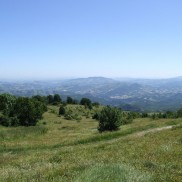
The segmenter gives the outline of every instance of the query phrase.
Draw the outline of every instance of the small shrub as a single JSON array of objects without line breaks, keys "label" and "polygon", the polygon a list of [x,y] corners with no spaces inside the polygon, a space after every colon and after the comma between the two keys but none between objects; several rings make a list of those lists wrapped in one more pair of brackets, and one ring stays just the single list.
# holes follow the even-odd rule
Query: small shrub
[{"label": "small shrub", "polygon": [[83,118],[77,114],[73,115],[72,114],[72,118],[77,121],[79,121]]},{"label": "small shrub", "polygon": [[68,114],[65,114],[64,117],[66,120],[72,120],[73,119],[72,115]]},{"label": "small shrub", "polygon": [[56,114],[56,111],[52,109],[50,109],[49,113]]},{"label": "small shrub", "polygon": [[149,169],[155,169],[157,167],[156,164],[155,164],[150,161],[145,161],[144,163],[144,167],[148,168]]},{"label": "small shrub", "polygon": [[53,102],[52,105],[57,106],[61,103],[58,102]]},{"label": "small shrub", "polygon": [[111,106],[108,106],[104,108],[103,109],[100,114],[99,120],[99,124],[98,128],[99,132],[107,131],[111,131],[118,130],[120,125],[122,124],[122,118],[121,111],[119,109],[110,107]]},{"label": "small shrub", "polygon": [[79,122],[83,119],[81,118],[83,117],[79,116],[75,119]]},{"label": "small shrub", "polygon": [[122,118],[122,125],[124,125],[132,123],[133,119],[131,118]]},{"label": "small shrub", "polygon": [[59,109],[59,115],[64,115],[66,112],[65,108],[62,104]]},{"label": "small shrub", "polygon": [[45,121],[44,120],[42,124],[45,125],[48,123]]},{"label": "small shrub", "polygon": [[92,117],[92,119],[99,120],[100,116],[99,118],[99,113],[96,112]]}]

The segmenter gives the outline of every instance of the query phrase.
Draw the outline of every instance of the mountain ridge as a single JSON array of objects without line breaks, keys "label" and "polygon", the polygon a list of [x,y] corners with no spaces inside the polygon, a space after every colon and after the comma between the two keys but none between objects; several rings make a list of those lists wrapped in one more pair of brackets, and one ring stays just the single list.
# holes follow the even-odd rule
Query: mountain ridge
[{"label": "mountain ridge", "polygon": [[182,107],[182,77],[178,77],[174,78],[158,80],[154,79],[150,80],[146,79],[130,79],[130,81],[121,81],[110,78],[102,77],[90,77],[86,78],[79,78],[66,80],[40,81],[33,81],[29,82],[24,81],[20,82],[10,82],[0,81],[0,93],[9,93],[18,96],[31,96],[39,94],[40,95],[45,95],[59,93],[64,99],[68,96],[71,96],[77,99],[79,99],[83,97],[87,97],[95,101],[101,102],[103,104],[107,105],[107,104],[120,107],[124,107],[126,106],[134,110],[139,107],[140,111],[155,111],[174,110]]}]

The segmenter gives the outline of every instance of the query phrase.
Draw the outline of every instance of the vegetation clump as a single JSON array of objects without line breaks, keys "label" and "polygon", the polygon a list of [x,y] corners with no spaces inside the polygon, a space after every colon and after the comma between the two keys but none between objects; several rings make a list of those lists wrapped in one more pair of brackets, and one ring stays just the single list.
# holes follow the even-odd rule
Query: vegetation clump
[{"label": "vegetation clump", "polygon": [[59,109],[59,115],[65,115],[66,111],[64,106],[62,104]]},{"label": "vegetation clump", "polygon": [[7,126],[5,127],[15,126],[15,127],[20,125],[19,119],[16,117],[10,117],[4,116],[0,116],[0,125]]},{"label": "vegetation clump", "polygon": [[108,131],[113,131],[118,130],[122,123],[122,115],[121,111],[117,108],[113,108],[109,106],[108,106],[104,108],[103,109],[100,113],[99,118],[99,124],[98,128],[99,132]]},{"label": "vegetation clump", "polygon": [[78,104],[78,101],[77,100],[72,98],[73,97],[68,96],[66,102],[68,104]]},{"label": "vegetation clump", "polygon": [[8,94],[4,93],[6,94],[1,94],[0,97],[0,111],[2,111],[4,115],[8,115],[10,111],[11,111],[15,104],[17,99],[16,97],[9,94]]},{"label": "vegetation clump", "polygon": [[56,95],[48,95],[47,98],[47,102],[48,104],[57,105],[61,103],[62,101],[62,100],[59,94],[54,94]]},{"label": "vegetation clump", "polygon": [[18,125],[25,126],[35,126],[39,119],[42,119],[42,114],[47,111],[47,106],[42,102],[41,102],[34,98],[21,97],[17,98],[13,96],[9,95],[1,95],[0,100],[1,98],[3,102],[4,100],[4,103],[2,102],[0,110],[1,110],[3,114],[0,118],[0,124],[4,126],[20,126]]},{"label": "vegetation clump", "polygon": [[92,103],[90,99],[86,98],[82,98],[80,102],[80,105],[84,105],[86,107],[84,108],[89,108],[91,111],[92,107]]},{"label": "vegetation clump", "polygon": [[13,110],[12,111],[10,115],[15,116],[19,119],[20,123],[20,125],[25,126],[35,126],[39,119],[42,119],[42,115],[46,110],[46,108],[43,103],[42,103],[38,101],[32,100],[34,99],[19,97],[21,98],[18,98]]}]

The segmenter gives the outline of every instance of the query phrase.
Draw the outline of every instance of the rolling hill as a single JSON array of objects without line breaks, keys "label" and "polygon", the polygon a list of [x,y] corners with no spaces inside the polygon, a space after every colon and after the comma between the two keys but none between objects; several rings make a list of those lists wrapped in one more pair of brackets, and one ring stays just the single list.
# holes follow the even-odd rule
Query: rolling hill
[{"label": "rolling hill", "polygon": [[83,97],[87,97],[93,100],[101,103],[106,105],[108,104],[110,105],[122,107],[122,108],[137,111],[159,111],[174,110],[182,107],[182,77],[166,79],[113,79],[101,77],[91,77],[87,78],[82,78],[66,80],[40,81],[26,81],[12,82],[0,81],[0,93],[8,92],[14,95],[21,96],[30,96],[39,94],[44,95],[59,93],[64,99],[68,96],[71,96],[77,99],[79,99]]}]

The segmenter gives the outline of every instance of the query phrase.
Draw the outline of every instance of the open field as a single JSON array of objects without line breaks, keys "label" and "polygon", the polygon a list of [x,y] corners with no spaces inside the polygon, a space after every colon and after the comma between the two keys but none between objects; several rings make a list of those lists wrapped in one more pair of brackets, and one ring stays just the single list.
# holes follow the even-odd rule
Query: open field
[{"label": "open field", "polygon": [[[102,134],[98,133],[97,128],[98,122],[90,118],[89,113],[85,113],[80,120],[66,120],[62,117],[57,117],[58,108],[53,106],[44,114],[44,118],[34,127],[22,127],[12,128],[0,127],[0,181],[33,181],[42,181],[87,182],[113,182],[124,181],[131,182],[136,181],[140,182],[161,181],[167,182],[174,181],[182,181],[182,119],[168,119],[152,120],[148,118],[144,119],[135,119],[133,123],[121,127],[120,131],[114,132],[107,132]],[[154,128],[164,128],[162,130]],[[79,108],[74,109],[79,111]]]}]

